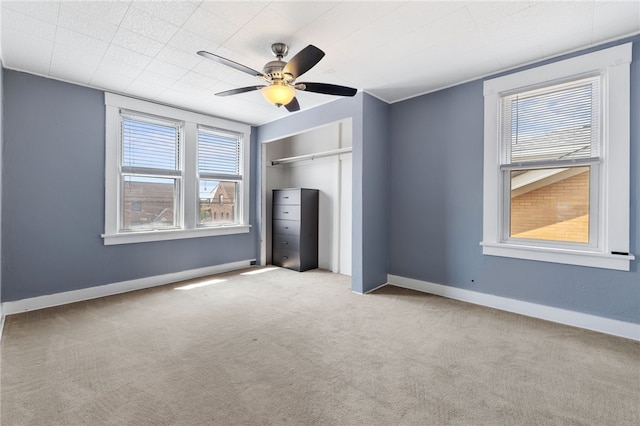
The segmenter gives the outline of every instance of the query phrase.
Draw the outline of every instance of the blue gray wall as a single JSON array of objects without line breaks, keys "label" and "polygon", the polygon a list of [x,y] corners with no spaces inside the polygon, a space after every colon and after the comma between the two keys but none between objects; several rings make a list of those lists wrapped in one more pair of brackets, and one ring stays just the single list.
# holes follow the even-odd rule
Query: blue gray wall
[{"label": "blue gray wall", "polygon": [[[4,69],[4,146],[2,194],[2,301],[6,302],[123,281],[256,258],[256,230],[248,234],[109,246],[104,246],[100,234],[104,232],[104,187],[105,113],[104,92]],[[254,150],[251,159],[252,174],[257,176],[257,164]],[[250,222],[256,224],[255,209],[251,209]],[[256,198],[255,182],[251,187],[251,200]],[[256,138],[252,135],[252,147],[256,147]]]},{"label": "blue gray wall", "polygon": [[[482,239],[483,141],[483,89],[482,80],[468,83],[391,105],[391,143],[389,203],[391,207],[389,221],[389,273],[401,276],[635,323],[640,323],[640,276],[638,259],[631,263],[631,272],[626,272],[513,259],[483,255],[479,243]],[[640,156],[640,38],[635,36],[631,72],[631,222],[630,248],[640,258],[640,241],[638,234],[640,183],[638,168]]]},{"label": "blue gray wall", "polygon": [[[352,290],[359,293],[370,291],[386,282],[386,259],[387,255],[386,234],[387,210],[384,200],[380,198],[380,187],[373,186],[385,179],[387,169],[388,121],[387,105],[367,94],[359,93],[354,97],[343,98],[308,110],[304,110],[259,127],[258,132],[259,144],[303,132],[310,129],[348,118],[352,118],[353,172],[352,235]],[[369,247],[366,242],[381,244]],[[382,188],[387,184],[383,183]]]},{"label": "blue gray wall", "polygon": [[388,233],[389,211],[391,206],[388,202],[389,185],[390,131],[389,119],[390,115],[390,106],[365,93],[363,97],[364,104],[363,120],[362,173],[356,177],[361,181],[361,192],[355,196],[360,198],[362,209],[362,250],[365,267],[363,271],[363,279],[365,291],[370,291],[387,282],[387,276],[389,249]]}]

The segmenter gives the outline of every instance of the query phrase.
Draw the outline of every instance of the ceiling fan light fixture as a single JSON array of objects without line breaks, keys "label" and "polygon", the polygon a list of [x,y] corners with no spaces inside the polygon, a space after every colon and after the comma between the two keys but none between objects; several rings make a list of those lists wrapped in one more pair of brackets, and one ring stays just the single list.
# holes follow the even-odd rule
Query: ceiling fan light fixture
[{"label": "ceiling fan light fixture", "polygon": [[274,82],[274,83],[261,89],[261,91],[265,99],[270,103],[277,106],[280,106],[289,104],[295,96],[295,89],[292,87],[281,82]]},{"label": "ceiling fan light fixture", "polygon": [[288,63],[281,59],[288,54],[288,46],[284,43],[273,43],[272,51],[278,60],[268,62],[261,72],[210,52],[198,51],[199,55],[218,63],[259,78],[263,80],[262,84],[238,88],[215,93],[216,96],[226,96],[261,90],[266,101],[278,107],[283,106],[290,112],[300,111],[300,106],[296,97],[296,90],[339,96],[354,96],[358,91],[354,88],[324,83],[295,83],[296,79],[316,65],[325,55],[323,51],[313,45],[309,45],[300,51]]}]

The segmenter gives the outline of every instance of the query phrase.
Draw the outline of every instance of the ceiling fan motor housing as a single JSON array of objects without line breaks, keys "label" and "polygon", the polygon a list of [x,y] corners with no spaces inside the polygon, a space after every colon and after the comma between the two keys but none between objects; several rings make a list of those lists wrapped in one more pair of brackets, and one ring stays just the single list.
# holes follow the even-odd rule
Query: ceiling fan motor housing
[{"label": "ceiling fan motor housing", "polygon": [[289,81],[293,79],[292,75],[287,73],[287,74],[283,73],[283,70],[287,63],[283,61],[279,60],[275,60],[269,62],[264,66],[263,71],[264,74],[269,77],[270,80],[285,80]]},{"label": "ceiling fan motor housing", "polygon": [[263,69],[263,73],[272,81],[283,81],[290,82],[295,79],[292,74],[282,72],[287,63],[281,60],[288,54],[289,49],[287,44],[280,42],[271,44],[271,48],[272,52],[277,59],[266,64]]}]

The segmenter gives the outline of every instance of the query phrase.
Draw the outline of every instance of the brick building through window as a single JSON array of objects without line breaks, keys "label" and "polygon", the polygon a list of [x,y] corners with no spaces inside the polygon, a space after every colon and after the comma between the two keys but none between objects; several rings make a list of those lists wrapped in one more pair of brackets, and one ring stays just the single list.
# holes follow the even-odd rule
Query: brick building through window
[{"label": "brick building through window", "polygon": [[235,223],[237,220],[236,197],[237,187],[235,182],[219,182],[209,193],[206,198],[201,196],[200,201],[200,224],[206,224]]},{"label": "brick building through window", "polygon": [[123,208],[122,229],[127,230],[162,228],[173,227],[175,223],[175,205],[174,184],[170,184],[153,182],[147,182],[139,180],[125,180],[123,187]]},{"label": "brick building through window", "polygon": [[[512,238],[520,238],[588,243],[589,239],[589,167],[584,167],[565,169],[552,169],[552,174],[511,191],[511,213],[510,234]],[[517,172],[512,172],[512,181],[517,181],[518,177]]]}]

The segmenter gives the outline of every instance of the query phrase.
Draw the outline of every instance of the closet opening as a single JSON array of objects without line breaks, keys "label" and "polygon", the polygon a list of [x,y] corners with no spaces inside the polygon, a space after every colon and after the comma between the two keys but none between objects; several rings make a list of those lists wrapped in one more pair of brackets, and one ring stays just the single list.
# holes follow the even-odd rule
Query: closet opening
[{"label": "closet opening", "polygon": [[298,188],[318,189],[319,193],[318,212],[318,268],[351,276],[352,206],[352,119],[346,119],[294,135],[264,143],[262,147],[262,213],[261,264],[267,265],[272,263],[273,189]]}]

